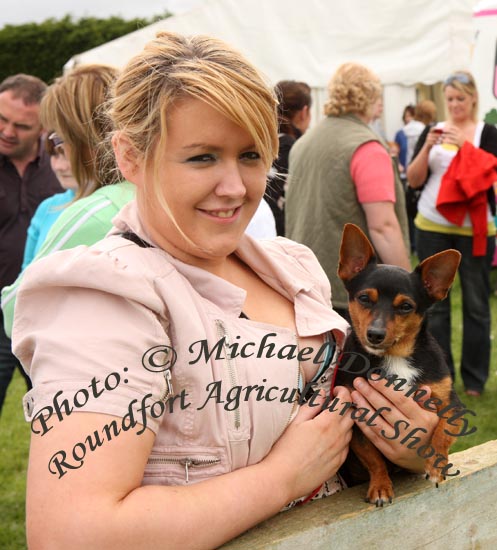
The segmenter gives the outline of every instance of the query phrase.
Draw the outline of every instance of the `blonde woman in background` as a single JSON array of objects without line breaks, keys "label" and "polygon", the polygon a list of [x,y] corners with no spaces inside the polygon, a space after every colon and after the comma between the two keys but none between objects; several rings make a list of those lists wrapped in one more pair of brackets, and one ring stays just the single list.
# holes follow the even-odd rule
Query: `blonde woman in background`
[{"label": "blonde woman in background", "polygon": [[[447,120],[425,129],[416,148],[417,152],[407,171],[409,185],[414,189],[422,187],[416,219],[416,249],[420,260],[448,248],[458,249],[463,254],[459,270],[463,308],[463,335],[460,371],[467,395],[477,397],[482,393],[489,373],[490,351],[490,270],[495,247],[495,198],[492,185],[496,178],[497,150],[497,128],[478,120],[478,94],[473,76],[466,71],[458,71],[446,79],[443,89],[448,116]],[[429,320],[429,329],[444,349],[453,377],[456,373],[451,348],[451,309],[449,297],[433,306]],[[465,189],[460,185],[464,180]]]}]

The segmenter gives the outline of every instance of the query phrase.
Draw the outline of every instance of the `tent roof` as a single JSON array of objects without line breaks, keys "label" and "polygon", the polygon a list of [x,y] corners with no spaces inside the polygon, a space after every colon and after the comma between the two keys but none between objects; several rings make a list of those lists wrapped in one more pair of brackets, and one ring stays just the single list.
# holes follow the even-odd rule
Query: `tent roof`
[{"label": "tent roof", "polygon": [[67,65],[97,62],[122,66],[161,30],[170,30],[185,34],[208,34],[222,39],[240,50],[273,82],[283,79],[297,79],[319,88],[325,87],[332,73],[344,61],[358,61],[368,66],[378,74],[384,84],[410,85],[420,82],[431,84],[441,80],[452,71],[469,67],[473,34],[472,25],[473,0],[446,0],[440,3],[429,0],[305,0],[207,0],[189,12],[165,19],[103,45],[73,57]]}]

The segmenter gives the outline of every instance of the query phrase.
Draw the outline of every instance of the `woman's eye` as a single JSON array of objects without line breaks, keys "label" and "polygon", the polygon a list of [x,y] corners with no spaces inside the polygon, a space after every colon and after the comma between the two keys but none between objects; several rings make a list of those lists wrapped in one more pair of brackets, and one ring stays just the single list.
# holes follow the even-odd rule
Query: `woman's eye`
[{"label": "woman's eye", "polygon": [[212,154],[200,154],[202,155],[197,155],[189,158],[188,157],[187,162],[194,163],[205,163],[210,162],[215,160],[215,156]]},{"label": "woman's eye", "polygon": [[259,153],[255,151],[250,151],[243,153],[241,156],[242,159],[249,160],[258,160],[261,158]]}]

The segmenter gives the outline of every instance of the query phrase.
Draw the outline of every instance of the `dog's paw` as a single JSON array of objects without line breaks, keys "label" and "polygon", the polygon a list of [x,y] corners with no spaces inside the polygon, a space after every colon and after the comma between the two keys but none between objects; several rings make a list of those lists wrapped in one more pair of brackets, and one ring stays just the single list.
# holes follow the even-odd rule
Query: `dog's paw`
[{"label": "dog's paw", "polygon": [[392,503],[394,495],[393,487],[391,483],[392,482],[382,484],[370,484],[367,495],[365,501],[376,505],[376,507],[383,507],[383,505],[388,503]]},{"label": "dog's paw", "polygon": [[425,479],[430,481],[438,488],[439,484],[446,479],[442,473],[442,469],[439,465],[438,467],[434,465],[434,461],[428,459],[425,463]]}]

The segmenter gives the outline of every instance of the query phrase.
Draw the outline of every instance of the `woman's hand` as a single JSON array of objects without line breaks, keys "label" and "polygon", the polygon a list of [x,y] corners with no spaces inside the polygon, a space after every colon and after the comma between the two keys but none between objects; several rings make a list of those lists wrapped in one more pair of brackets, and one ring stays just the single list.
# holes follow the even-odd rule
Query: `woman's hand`
[{"label": "woman's hand", "polygon": [[[354,382],[355,391],[350,394],[358,409],[366,408],[368,412],[363,415],[355,414],[357,426],[362,430],[364,434],[380,451],[384,456],[397,465],[408,470],[420,472],[424,472],[424,461],[418,454],[416,449],[429,444],[433,433],[439,421],[437,414],[422,407],[422,402],[430,397],[430,389],[424,386],[420,389],[426,390],[426,395],[421,399],[419,404],[410,396],[405,395],[405,389],[395,390],[394,386],[386,387],[387,380],[383,379],[376,381],[357,378]],[[377,412],[369,426],[366,422]]]},{"label": "woman's hand", "polygon": [[327,409],[322,410],[322,406],[325,400],[323,395],[311,399],[309,404],[302,406],[296,417],[273,447],[270,453],[262,462],[270,466],[277,476],[282,477],[290,492],[288,501],[310,494],[313,490],[335,474],[346,458],[352,434],[353,421],[350,415],[350,409],[351,397],[349,391],[343,387],[335,388],[335,396],[340,401],[333,412]]},{"label": "woman's hand", "polygon": [[455,126],[448,124],[444,126],[443,138],[442,136],[442,142],[448,144],[455,145],[460,148],[466,140],[466,138],[462,130]]},{"label": "woman's hand", "polygon": [[145,467],[155,439],[154,433],[140,425],[122,432],[86,455],[80,469],[69,470],[61,479],[51,473],[48,467],[55,457],[64,451],[63,459],[71,463],[73,444],[102,433],[116,417],[100,414],[79,412],[66,417],[43,437],[32,434],[28,474],[27,529],[30,548],[70,548],[75,550],[91,548],[150,549],[208,549],[215,548],[275,514],[293,499],[309,494],[335,473],[346,457],[353,425],[350,415],[350,393],[343,387],[336,392],[340,402],[347,402],[346,413],[340,415],[341,407],[334,412],[322,410],[323,395],[314,400],[315,406],[304,405],[267,456],[258,463],[195,483],[183,485],[141,485]]},{"label": "woman's hand", "polygon": [[443,130],[439,127],[432,127],[428,133],[426,137],[426,142],[425,140],[424,147],[425,147],[429,150],[433,147],[431,146],[438,144],[442,142]]}]

